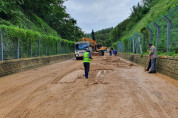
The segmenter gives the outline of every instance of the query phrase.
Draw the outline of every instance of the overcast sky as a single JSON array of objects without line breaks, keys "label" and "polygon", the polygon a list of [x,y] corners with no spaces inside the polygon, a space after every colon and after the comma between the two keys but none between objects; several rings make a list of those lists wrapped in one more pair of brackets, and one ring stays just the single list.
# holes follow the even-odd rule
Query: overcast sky
[{"label": "overcast sky", "polygon": [[130,15],[132,6],[137,4],[140,0],[69,0],[64,3],[64,7],[65,5],[67,9],[66,10],[71,16],[73,18],[77,20],[77,25],[86,33],[91,33],[92,29],[95,31],[97,31],[105,28],[114,27],[125,19]]}]

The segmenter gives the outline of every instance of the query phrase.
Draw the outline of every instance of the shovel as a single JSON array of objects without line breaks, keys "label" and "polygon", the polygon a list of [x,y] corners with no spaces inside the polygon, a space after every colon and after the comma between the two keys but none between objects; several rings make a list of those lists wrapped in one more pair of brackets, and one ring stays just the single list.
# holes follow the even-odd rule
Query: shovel
[{"label": "shovel", "polygon": [[150,62],[150,58],[148,58],[146,62],[145,68],[145,72],[147,70],[149,62]]}]

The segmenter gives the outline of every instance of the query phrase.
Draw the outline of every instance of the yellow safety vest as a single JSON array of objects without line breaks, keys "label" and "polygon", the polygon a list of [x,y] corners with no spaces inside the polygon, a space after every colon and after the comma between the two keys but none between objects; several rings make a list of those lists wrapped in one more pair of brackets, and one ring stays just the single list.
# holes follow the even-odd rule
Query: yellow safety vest
[{"label": "yellow safety vest", "polygon": [[89,57],[89,52],[85,52],[83,58],[83,63],[90,63],[91,59]]}]

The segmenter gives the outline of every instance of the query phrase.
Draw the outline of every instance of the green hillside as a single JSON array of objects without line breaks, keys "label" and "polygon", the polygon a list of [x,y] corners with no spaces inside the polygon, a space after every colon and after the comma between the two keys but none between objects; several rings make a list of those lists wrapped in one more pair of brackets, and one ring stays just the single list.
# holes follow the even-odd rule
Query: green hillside
[{"label": "green hillside", "polygon": [[[146,31],[146,27],[149,26],[153,32],[153,44],[156,45],[156,29],[153,24],[155,21],[160,27],[160,37],[159,52],[164,53],[166,52],[167,34],[167,24],[165,20],[164,21],[163,16],[167,16],[171,21],[172,22],[171,33],[171,38],[170,51],[176,53],[174,52],[178,53],[178,34],[177,36],[178,27],[177,29],[178,24],[177,19],[178,21],[178,1],[176,0],[143,0],[143,4],[138,3],[138,4],[132,7],[131,15],[126,19],[120,23],[115,27],[113,29],[107,30],[110,28],[103,29],[99,31],[96,31],[96,40],[97,40],[108,46],[112,46],[116,47],[118,41],[122,41],[124,43],[125,47],[128,47],[131,40],[131,37],[135,39],[136,39],[136,35],[139,35],[143,40],[143,36],[142,32],[146,32],[145,37],[146,38],[145,45],[149,44],[148,43],[149,37],[148,31]],[[145,47],[147,48],[143,48],[143,52],[144,50],[149,48]],[[142,45],[143,45],[143,41],[141,40]],[[130,50],[132,49],[128,49],[126,50]],[[105,36],[105,38],[102,37]]]},{"label": "green hillside", "polygon": [[126,36],[130,36],[131,35],[135,32],[137,32],[137,31],[142,29],[143,27],[147,26],[152,22],[158,18],[162,15],[166,13],[169,10],[173,8],[177,5],[178,5],[178,1],[176,0],[159,0],[154,6],[150,8],[150,10],[137,24],[130,30]]},{"label": "green hillside", "polygon": [[66,13],[65,6],[63,6],[64,0],[0,0],[0,33],[3,53],[0,54],[2,60],[6,60],[24,58],[43,56],[47,56],[73,52],[74,44],[75,46],[75,41],[80,40],[83,35],[82,29],[76,25],[77,21],[73,18],[70,17],[70,14]]},{"label": "green hillside", "polygon": [[74,41],[81,37],[82,37],[83,33],[80,28],[76,25],[76,20],[70,17],[70,16],[65,10],[65,6],[63,6],[64,0],[10,0],[12,1],[6,0],[0,0],[0,25],[12,26],[17,27],[24,29],[28,29],[31,30],[36,31],[42,34],[56,36],[62,37],[64,39],[72,40]]},{"label": "green hillside", "polygon": [[58,35],[57,31],[56,31],[53,29],[46,23],[40,18],[34,14],[32,14],[28,19],[22,11],[19,11],[18,15],[17,13],[16,16],[14,18],[7,20],[1,18],[0,20],[0,24],[2,25],[11,26],[18,27],[23,29],[27,29],[39,32],[40,33],[44,34],[57,36]]},{"label": "green hillside", "polygon": [[[163,20],[164,21],[164,25],[162,26],[166,27],[166,23],[162,18],[162,15],[168,15],[168,18],[170,15],[170,18],[174,24],[175,25],[177,25],[177,17],[174,15],[177,15],[177,11],[175,10],[174,10],[178,4],[178,1],[176,0],[151,0],[153,1],[145,0],[152,5],[148,6],[148,5],[141,6],[138,4],[137,6],[133,6],[133,10],[131,16],[127,19],[123,21],[123,22],[119,24],[112,30],[110,34],[110,38],[116,46],[116,42],[122,40],[127,46],[127,42],[126,40],[131,37],[135,35],[133,34],[139,34],[146,26],[150,26],[151,23],[153,24],[154,21],[157,21],[158,24],[163,24]],[[166,29],[165,27],[165,31],[163,31],[161,32],[165,34],[161,34],[161,39],[166,39]],[[175,35],[173,36],[173,41],[176,41],[175,34],[176,30],[177,29],[172,29],[175,31],[171,34]],[[176,44],[177,43],[172,44],[175,46]],[[166,13],[170,11],[171,13]],[[155,34],[155,32],[157,31],[153,30]],[[158,20],[161,19],[162,21]],[[139,15],[140,17],[140,18],[138,17]],[[152,28],[153,26],[153,25],[151,26]],[[172,13],[172,17],[171,15]],[[155,38],[154,36],[153,38]],[[174,49],[175,51],[175,48]]]},{"label": "green hillside", "polygon": [[[109,41],[110,33],[113,29],[113,27],[109,28],[108,28],[100,30],[95,32],[95,37],[97,41],[97,43],[101,43],[105,46],[109,47],[113,44],[112,43],[110,39]],[[85,34],[85,37],[90,38],[92,38],[91,32],[90,34]]]}]

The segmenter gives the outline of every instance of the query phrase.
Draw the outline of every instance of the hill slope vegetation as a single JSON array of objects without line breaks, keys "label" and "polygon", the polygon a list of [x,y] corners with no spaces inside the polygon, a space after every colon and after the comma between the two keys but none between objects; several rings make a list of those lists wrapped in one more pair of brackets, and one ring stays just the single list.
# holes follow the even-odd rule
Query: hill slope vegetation
[{"label": "hill slope vegetation", "polygon": [[83,33],[80,28],[76,25],[77,21],[75,19],[71,18],[69,14],[65,12],[65,6],[63,6],[64,0],[9,0],[0,0],[0,25],[13,26],[25,29],[28,29],[39,32],[39,33],[49,35],[63,37],[61,38],[66,39],[74,41],[78,40],[79,37],[82,37]]}]

